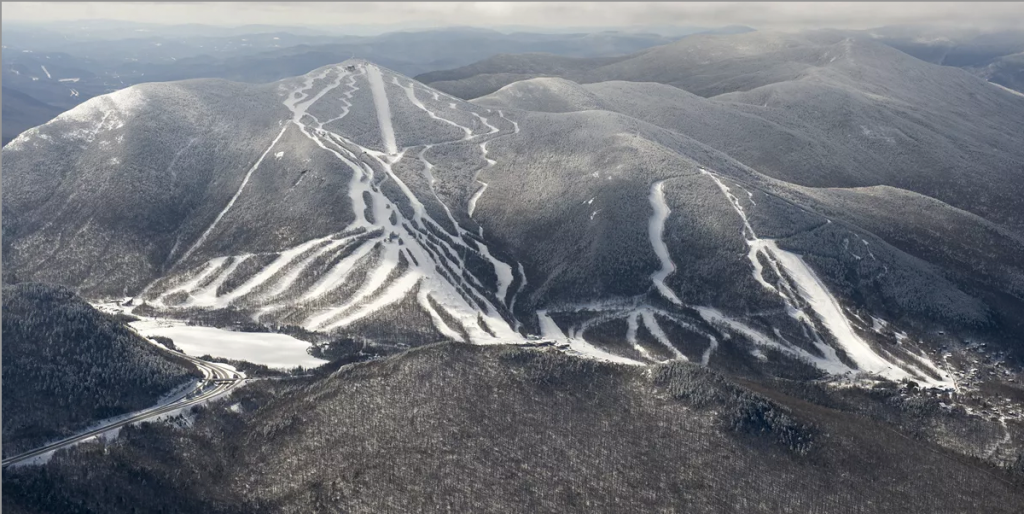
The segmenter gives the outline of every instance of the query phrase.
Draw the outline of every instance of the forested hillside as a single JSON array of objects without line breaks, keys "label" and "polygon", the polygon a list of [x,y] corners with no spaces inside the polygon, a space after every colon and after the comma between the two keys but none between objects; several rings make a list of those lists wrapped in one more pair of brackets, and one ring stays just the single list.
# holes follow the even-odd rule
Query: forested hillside
[{"label": "forested hillside", "polygon": [[[793,381],[767,388],[756,377],[742,382],[689,363],[675,363],[643,369],[566,356],[554,351],[440,343],[378,361],[347,366],[327,377],[260,381],[235,391],[234,397],[198,413],[188,431],[161,424],[125,429],[115,444],[81,446],[55,456],[46,468],[22,468],[3,475],[5,512],[197,512],[257,514],[267,512],[514,512],[531,513],[602,512],[777,513],[781,512],[876,513],[1016,513],[1024,503],[1024,482],[1014,474],[921,439],[909,427],[931,423],[980,435],[963,414],[938,408],[938,399],[877,387],[866,392]],[[857,410],[862,403],[874,403],[874,413]]]},{"label": "forested hillside", "polygon": [[144,340],[121,322],[95,309],[67,288],[42,284],[27,283],[3,287],[2,351],[3,367],[3,456],[13,455],[51,439],[68,435],[99,420],[148,407],[174,388],[199,375],[192,365]]}]

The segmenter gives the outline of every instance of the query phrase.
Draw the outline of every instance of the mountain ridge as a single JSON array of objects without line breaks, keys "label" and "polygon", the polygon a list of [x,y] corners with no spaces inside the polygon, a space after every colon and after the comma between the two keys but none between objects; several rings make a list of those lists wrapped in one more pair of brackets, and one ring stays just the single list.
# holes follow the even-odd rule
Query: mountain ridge
[{"label": "mountain ridge", "polygon": [[[523,342],[529,333],[562,342],[571,352],[630,364],[675,359],[729,366],[717,349],[722,343],[746,348],[752,363],[764,358],[809,363],[830,373],[869,372],[941,387],[956,387],[949,373],[935,365],[935,346],[922,340],[904,348],[882,344],[887,336],[849,315],[848,302],[896,303],[917,331],[936,322],[969,330],[999,330],[986,304],[959,290],[935,269],[863,232],[863,245],[880,245],[867,264],[857,254],[835,250],[845,227],[770,191],[780,184],[691,137],[621,113],[602,110],[544,113],[466,103],[363,60],[352,60],[263,87],[218,82],[215,96],[199,81],[130,88],[121,96],[152,95],[145,109],[199,102],[210,120],[203,131],[145,142],[176,149],[161,153],[169,192],[206,188],[206,195],[178,214],[174,237],[163,237],[158,254],[149,253],[149,268],[126,268],[140,274],[129,288],[87,270],[69,281],[96,294],[135,294],[152,309],[179,317],[195,309],[347,336],[378,326],[378,337],[416,344],[445,338],[486,344]],[[47,132],[99,119],[68,151],[87,156],[116,141],[122,122],[143,128],[123,136],[136,138],[168,133],[148,127],[140,112],[122,121],[115,111],[101,112],[102,99],[24,135],[3,151],[18,176],[24,147],[45,148]],[[54,248],[56,257],[81,261],[79,243],[31,243],[54,222],[6,220],[4,232],[15,235],[5,259],[22,273],[53,268],[38,248]],[[5,176],[5,209],[24,211],[25,177],[12,181]],[[916,311],[898,290],[877,278],[888,273],[901,277],[902,287],[926,302]],[[254,123],[229,123],[241,100]],[[212,174],[199,172],[217,163],[245,162]],[[233,139],[218,132],[244,125],[249,132]],[[873,277],[850,282],[836,267]],[[151,203],[128,203],[129,212],[151,210]],[[187,109],[165,125],[193,120]],[[706,212],[718,212],[716,220],[695,221]],[[403,328],[395,316],[417,321]],[[810,248],[827,248],[825,261]],[[215,134],[222,139],[212,145],[202,140]],[[193,163],[185,176],[181,158]],[[123,263],[124,248],[112,243]],[[253,228],[254,219],[273,230]],[[614,344],[616,333],[629,344]],[[57,233],[41,241],[61,241]]]}]

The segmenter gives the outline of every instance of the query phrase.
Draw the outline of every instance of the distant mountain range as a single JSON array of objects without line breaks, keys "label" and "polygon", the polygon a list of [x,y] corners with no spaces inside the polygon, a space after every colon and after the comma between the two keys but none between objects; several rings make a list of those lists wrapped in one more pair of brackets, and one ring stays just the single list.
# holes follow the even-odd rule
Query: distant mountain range
[{"label": "distant mountain range", "polygon": [[21,133],[46,121],[55,117],[62,112],[60,108],[41,102],[19,91],[5,87],[2,90],[3,105],[2,109],[3,123],[3,144],[5,145]]},{"label": "distant mountain range", "polygon": [[[758,35],[747,33],[745,38],[753,43],[765,43],[773,52],[772,71],[760,70],[754,62],[742,62],[743,53],[728,54],[739,48],[727,47],[722,55],[714,54],[714,48],[704,52],[694,47],[700,41],[714,41],[713,33],[695,34],[695,39],[622,56],[612,62],[606,59],[566,58],[541,55],[499,55],[461,68],[431,72],[417,76],[418,80],[460,97],[469,99],[488,94],[507,84],[523,79],[545,76],[563,77],[583,82],[634,78],[672,84],[702,96],[712,96],[733,87],[726,83],[721,91],[711,88],[719,79],[740,80],[743,72],[739,70],[730,70],[710,61],[701,63],[698,59],[724,57],[737,60],[733,66],[748,66],[755,74],[772,73],[784,75],[761,77],[770,81],[806,68],[806,58],[798,53],[807,49],[807,43],[825,44],[848,38],[884,44],[927,62],[961,68],[989,81],[1020,92],[1021,70],[1017,64],[1024,49],[1024,31],[1010,31],[999,33],[952,33],[956,39],[938,36],[949,32],[916,28],[887,27],[868,31],[821,30],[783,36],[788,42],[789,50],[773,46],[781,41],[778,36],[763,39]],[[656,68],[657,64],[671,65],[665,68]],[[698,60],[689,60],[686,55],[695,56]],[[712,71],[711,76],[705,76],[704,71]],[[702,70],[701,64],[712,64]],[[752,80],[749,75],[741,80]],[[684,69],[687,77],[680,76]]]},{"label": "distant mountain range", "polygon": [[492,30],[468,28],[398,32],[372,36],[337,35],[278,27],[243,27],[232,30],[204,26],[186,27],[93,22],[81,26],[49,25],[44,27],[4,26],[4,90],[56,107],[55,114],[39,110],[17,114],[5,130],[4,144],[22,131],[50,120],[57,114],[90,99],[137,83],[170,81],[197,78],[219,78],[252,83],[266,83],[298,75],[354,56],[374,61],[408,75],[465,65],[500,53],[545,52],[582,57],[626,54],[673,41],[675,37],[646,33],[607,32],[554,34],[522,32],[507,34]]},{"label": "distant mountain range", "polygon": [[[568,70],[591,65],[585,57],[623,57],[691,35],[738,34],[754,32],[751,27],[731,26],[716,28],[663,26],[643,27],[582,27],[556,30],[514,26],[490,28],[458,27],[431,29],[408,27],[401,31],[373,34],[357,27],[311,29],[298,27],[253,25],[231,28],[198,25],[171,26],[96,20],[88,22],[37,25],[5,24],[4,41],[7,57],[5,88],[65,110],[99,94],[105,94],[135,83],[203,78],[218,78],[255,83],[270,82],[301,74],[351,56],[367,59],[428,83],[448,81],[444,72],[434,76],[431,72],[470,65],[486,76],[464,90],[437,83],[439,88],[466,99],[488,94],[513,81],[538,76],[562,76],[559,66],[568,66]],[[920,28],[886,27],[869,31],[819,31],[827,34],[870,38],[930,62],[960,67],[992,82],[1022,92],[1024,33],[1009,31],[995,34]],[[504,63],[505,70],[487,71],[489,57],[502,61],[521,54],[538,52],[583,59],[572,65],[568,60],[554,60],[545,68],[514,71],[516,64]],[[12,123],[9,135],[52,119],[53,115],[37,111]],[[545,56],[528,57],[536,66]],[[603,67],[607,59],[592,62]]]}]

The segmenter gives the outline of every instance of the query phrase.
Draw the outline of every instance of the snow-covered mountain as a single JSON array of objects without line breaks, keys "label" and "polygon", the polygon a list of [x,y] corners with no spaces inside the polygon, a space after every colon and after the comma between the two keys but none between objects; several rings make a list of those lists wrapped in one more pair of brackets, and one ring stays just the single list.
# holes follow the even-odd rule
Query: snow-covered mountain
[{"label": "snow-covered mountain", "polygon": [[[181,317],[204,311],[338,335],[357,335],[395,343],[420,344],[446,339],[485,344],[518,343],[537,337],[558,341],[571,352],[634,365],[678,358],[728,369],[772,367],[780,372],[870,373],[945,387],[956,387],[937,350],[952,334],[980,334],[993,340],[1019,335],[1007,316],[1022,305],[1020,236],[948,207],[949,233],[985,226],[991,262],[1009,281],[996,288],[957,267],[962,255],[928,261],[879,235],[870,212],[847,205],[868,191],[808,189],[761,173],[659,118],[608,105],[626,96],[613,86],[582,90],[573,83],[542,84],[561,108],[543,109],[518,102],[516,87],[503,99],[465,102],[367,61],[350,60],[270,85],[245,85],[212,79],[141,85],[98,97],[17,138],[3,149],[4,267],[19,279],[65,283],[92,297],[130,294],[157,311]],[[882,203],[906,191],[878,194]]]}]

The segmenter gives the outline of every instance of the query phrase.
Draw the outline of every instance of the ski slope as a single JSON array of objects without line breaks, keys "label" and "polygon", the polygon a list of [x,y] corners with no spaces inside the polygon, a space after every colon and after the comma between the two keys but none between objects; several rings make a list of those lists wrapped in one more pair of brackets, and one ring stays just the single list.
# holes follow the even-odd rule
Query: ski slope
[{"label": "ski slope", "polygon": [[[513,265],[496,258],[484,241],[472,236],[452,215],[446,204],[447,223],[441,223],[428,214],[422,201],[394,168],[412,158],[432,184],[431,166],[425,155],[426,149],[397,148],[390,102],[406,101],[428,117],[457,126],[464,135],[451,143],[479,138],[481,169],[495,165],[486,155],[486,142],[491,138],[510,135],[476,115],[489,131],[474,137],[472,128],[458,123],[420,102],[413,85],[403,86],[397,75],[360,60],[312,72],[286,92],[283,104],[293,114],[253,167],[247,172],[233,198],[179,260],[183,261],[204,245],[218,223],[244,193],[246,183],[287,130],[296,130],[330,155],[351,174],[347,193],[357,219],[329,236],[310,240],[276,253],[266,266],[241,281],[228,282],[254,255],[217,256],[166,281],[168,285],[148,290],[154,304],[163,308],[222,309],[243,306],[255,310],[255,320],[296,319],[309,330],[335,333],[409,299],[429,316],[435,329],[445,337],[482,344],[515,343],[525,339],[517,331],[505,302],[514,279]],[[327,127],[343,126],[352,106],[353,93],[363,87],[370,91],[377,123],[386,154],[364,146]],[[314,104],[340,97],[342,110],[323,123],[309,113]],[[493,281],[468,273],[466,257],[471,253],[490,265]],[[299,280],[309,276],[314,263],[332,257],[335,264],[319,273],[313,282]],[[387,80],[404,89],[405,94],[391,99],[384,85]],[[393,183],[398,192],[385,193],[380,184]],[[398,206],[399,200],[412,207],[411,218]],[[171,300],[183,295],[185,299],[177,303]]]},{"label": "ski slope", "polygon": [[[664,177],[651,183],[647,192],[647,241],[657,260],[649,292],[636,298],[597,298],[567,305],[544,305],[529,297],[532,312],[516,312],[536,286],[527,276],[528,267],[488,243],[480,206],[498,169],[505,173],[514,163],[500,162],[489,146],[500,139],[520,137],[520,124],[513,115],[453,99],[374,64],[353,59],[280,84],[281,101],[287,112],[279,131],[244,175],[233,195],[195,241],[187,241],[173,273],[147,286],[144,300],[160,309],[239,310],[258,322],[297,325],[311,331],[348,335],[401,309],[414,309],[438,338],[481,344],[519,344],[527,341],[527,328],[581,356],[630,365],[678,360],[713,365],[722,338],[734,334],[758,347],[770,347],[834,374],[868,372],[894,379],[913,379],[932,385],[945,385],[941,370],[921,356],[901,357],[880,352],[860,336],[820,277],[797,255],[780,248],[774,240],[757,237],[745,210],[756,206],[754,193],[702,168],[740,218],[752,280],[782,301],[790,315],[800,323],[814,348],[813,352],[708,305],[687,305],[667,283],[678,267],[666,228],[672,215]],[[293,155],[276,147],[286,134],[300,137],[331,163],[332,173],[338,173],[353,214],[353,221],[326,234],[273,251],[197,258],[242,196],[269,154],[282,161]],[[592,335],[616,322],[625,346],[612,350]],[[609,206],[593,205],[597,197],[588,193],[591,220]],[[371,141],[359,143],[366,130],[375,132]],[[414,131],[435,130],[420,138]],[[435,132],[438,126],[455,130]]]}]

